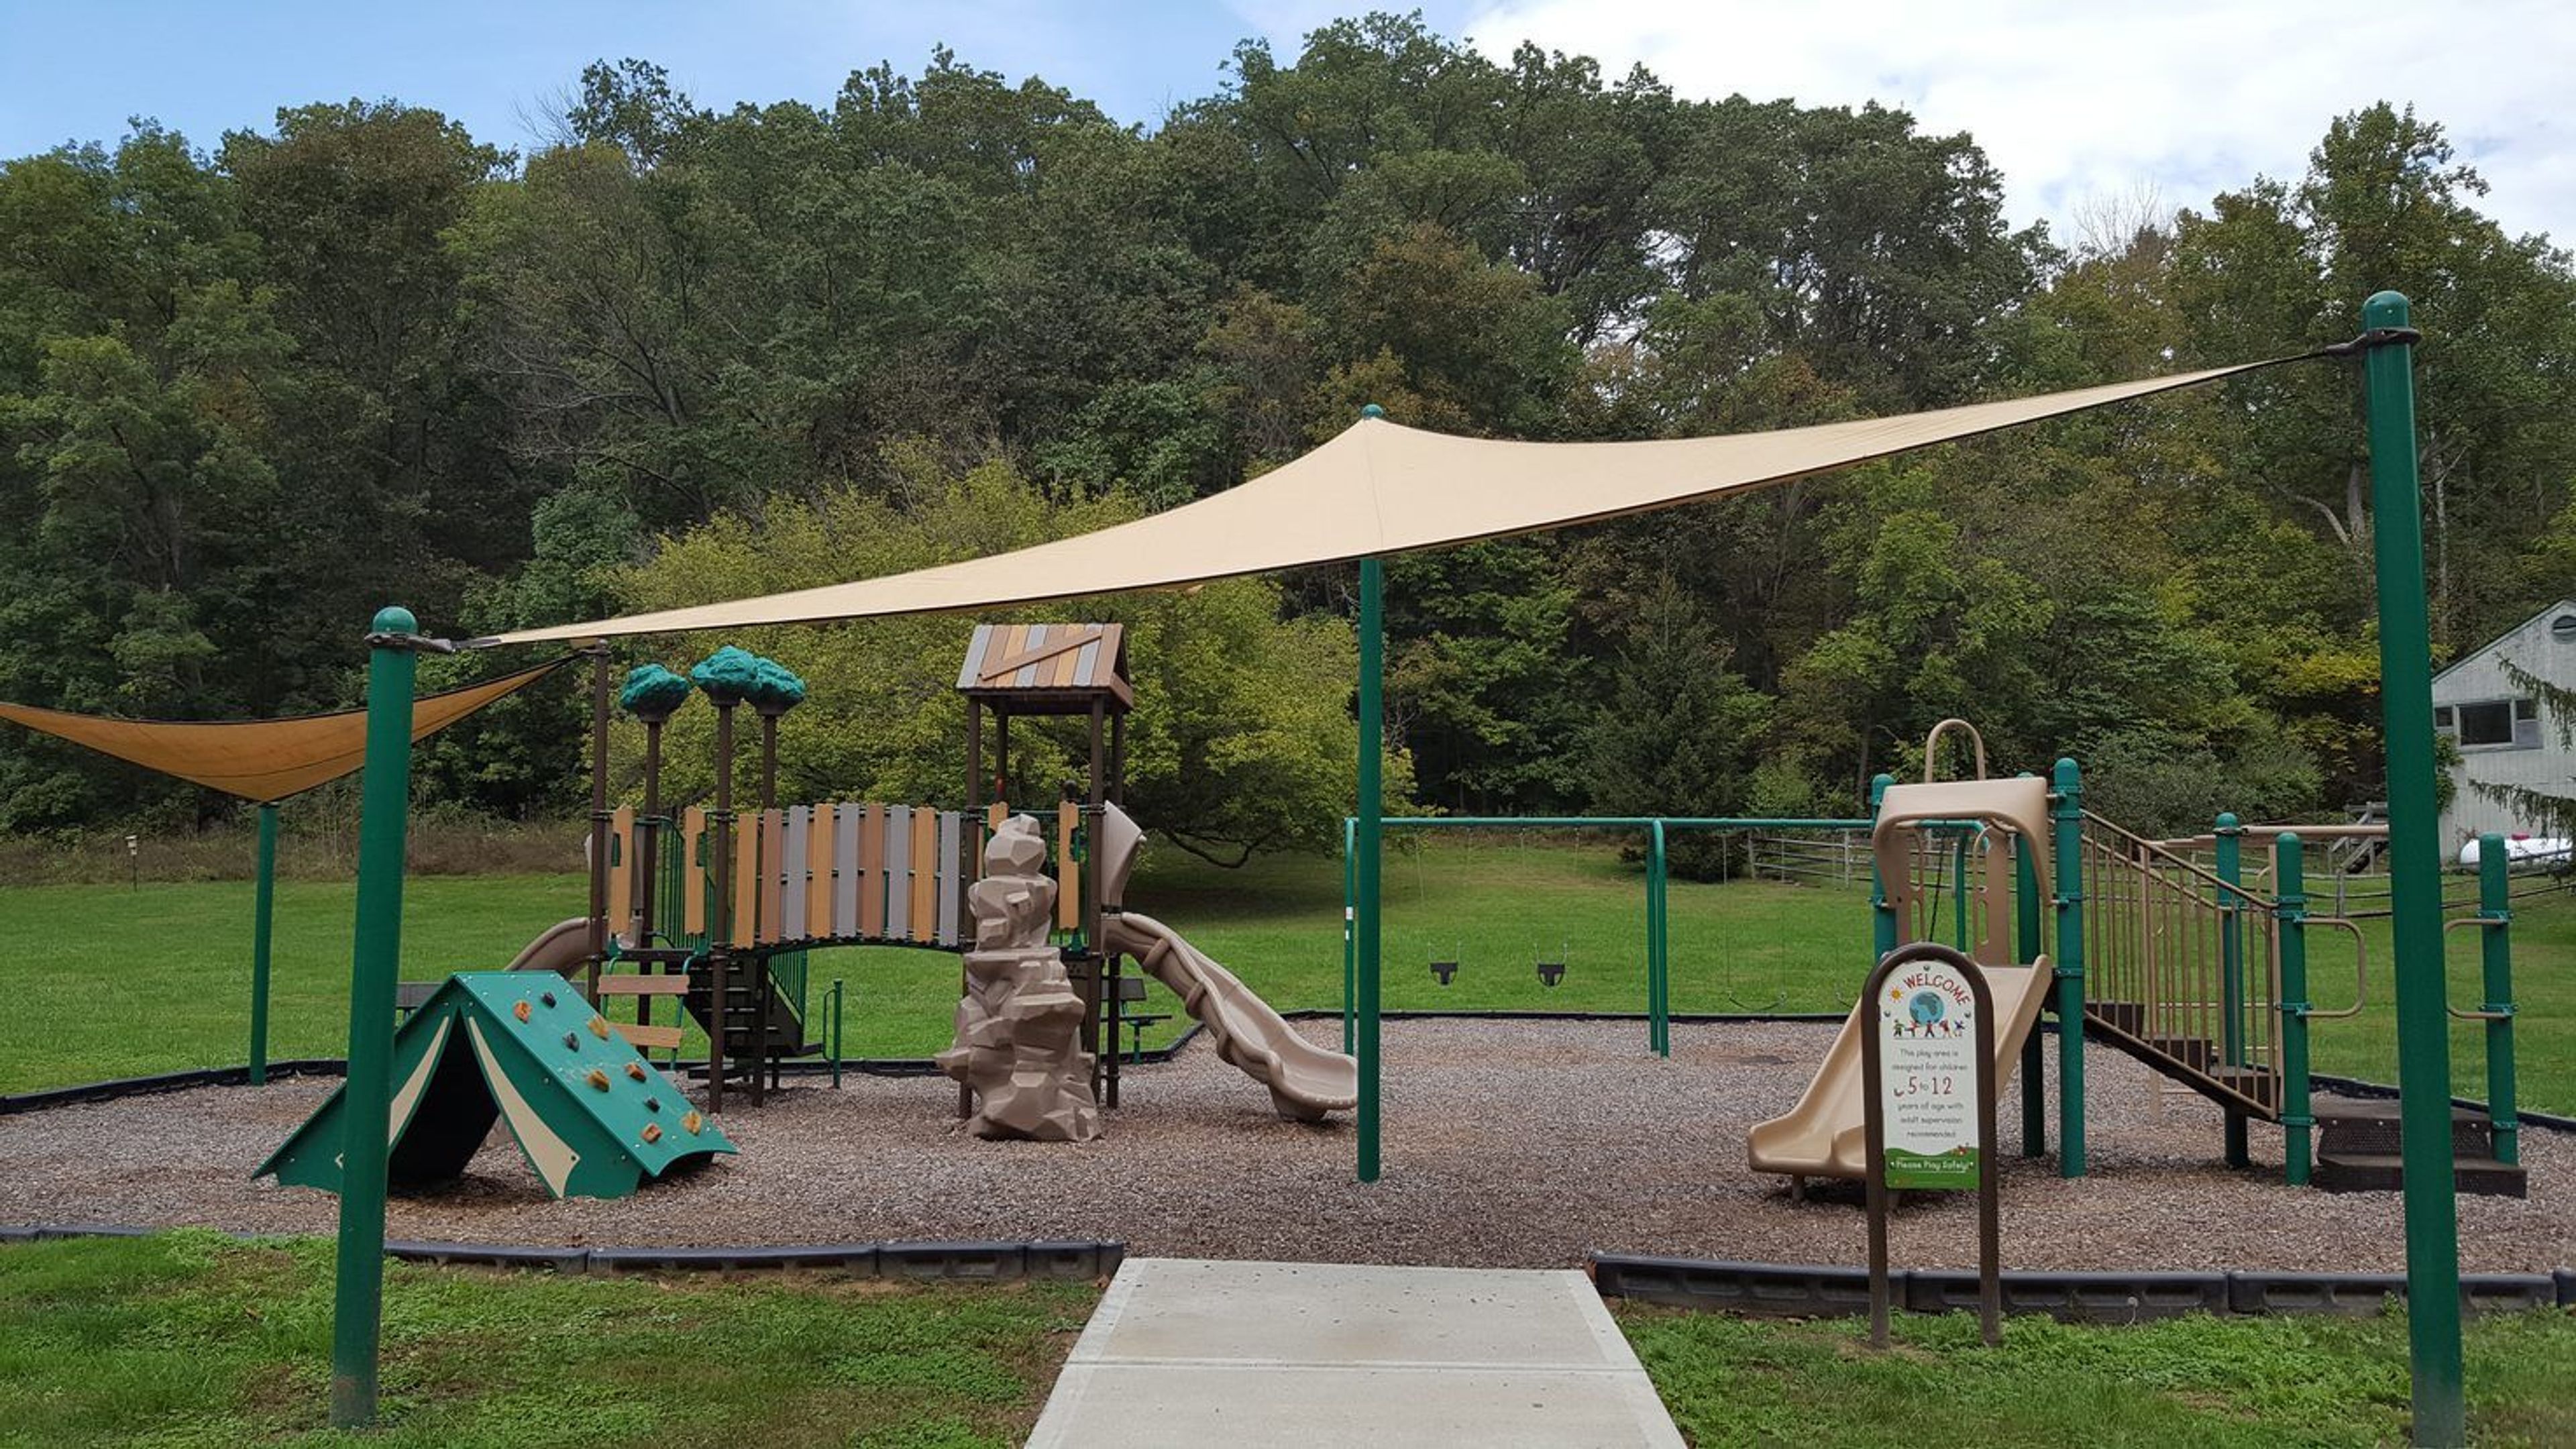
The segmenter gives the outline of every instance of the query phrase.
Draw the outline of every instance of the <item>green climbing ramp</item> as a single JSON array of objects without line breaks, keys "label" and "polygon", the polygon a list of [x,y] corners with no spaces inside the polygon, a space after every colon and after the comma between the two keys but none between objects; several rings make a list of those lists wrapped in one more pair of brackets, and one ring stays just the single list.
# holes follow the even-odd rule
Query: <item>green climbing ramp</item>
[{"label": "green climbing ramp", "polygon": [[[557,974],[525,971],[491,971],[452,975],[396,1032],[388,1175],[395,1188],[435,1185],[459,1177],[498,1119],[506,1122],[528,1162],[552,1195],[614,1198],[631,1194],[641,1182],[737,1148]],[[338,1191],[341,1186],[344,1094],[336,1091],[253,1175],[274,1174],[281,1183]]]}]

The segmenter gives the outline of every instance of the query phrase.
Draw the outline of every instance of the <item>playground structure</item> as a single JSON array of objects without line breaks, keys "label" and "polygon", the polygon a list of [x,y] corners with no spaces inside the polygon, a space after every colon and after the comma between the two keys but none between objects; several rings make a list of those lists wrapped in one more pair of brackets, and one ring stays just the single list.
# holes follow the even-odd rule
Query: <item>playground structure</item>
[{"label": "playground structure", "polygon": [[[406,1019],[395,1038],[395,1082],[387,1136],[387,1173],[395,1187],[429,1187],[456,1179],[500,1120],[550,1195],[613,1198],[631,1194],[640,1184],[736,1150],[727,1137],[584,1002],[568,981],[549,972],[513,970],[452,975]],[[254,1172],[293,1185],[340,1191],[349,1123],[344,1089],[335,1092]]]},{"label": "playground structure", "polygon": [[[2245,826],[2224,814],[2208,836],[2149,841],[2081,809],[2081,774],[2072,760],[2059,761],[2054,779],[1986,780],[1983,741],[1976,740],[1977,780],[1931,781],[1941,734],[1965,723],[1945,720],[1927,741],[1924,783],[1875,785],[1873,904],[1875,950],[1882,955],[1902,941],[1948,941],[1977,961],[1995,992],[1998,1083],[2018,1065],[2024,1081],[2024,1152],[2037,1154],[2046,1129],[2036,1028],[2046,1006],[2058,1015],[2061,1174],[2085,1174],[2083,1041],[2097,1039],[2217,1104],[2224,1114],[2226,1161],[2249,1165],[2248,1122],[2260,1120],[2282,1129],[2284,1179],[2332,1190],[2396,1189],[2404,1184],[2396,1116],[2387,1104],[2316,1094],[2308,1069],[2312,1024],[2359,1015],[2368,973],[2365,938],[2353,921],[2312,911],[2305,888],[2305,837],[2351,837],[2380,827]],[[2448,1141],[2457,1190],[2522,1197],[2527,1183],[2517,1150],[2506,851],[2483,851],[2478,912],[2448,924],[2479,932],[2485,1000],[2452,1016],[2485,1023],[2488,1088],[2485,1111],[2454,1110]],[[1748,1133],[1749,1166],[1793,1180],[1862,1176],[1857,1006],[1794,1110]],[[2308,936],[2318,930],[2347,934],[2356,955],[2355,1001],[2331,1010],[2314,1004],[2308,980]],[[2248,877],[2242,849],[2247,838],[2269,844],[2272,861]],[[2042,952],[2043,920],[2055,915],[2056,958]]]},{"label": "playground structure", "polygon": [[[801,680],[737,650],[720,650],[692,674],[718,711],[713,805],[667,812],[660,795],[662,727],[689,692],[671,672],[648,665],[631,675],[620,702],[646,726],[642,806],[608,806],[606,755],[595,760],[592,914],[555,925],[522,952],[522,963],[559,968],[584,962],[585,995],[603,1008],[631,999],[634,1017],[611,1028],[639,1050],[676,1052],[685,1037],[680,1013],[706,1030],[708,1110],[720,1112],[734,1083],[759,1105],[785,1059],[821,1051],[809,1003],[807,952],[834,946],[901,946],[962,952],[960,1029],[948,1066],[961,1079],[959,1114],[999,1133],[1080,1139],[1094,1132],[1081,1105],[1029,1114],[988,1099],[1011,1076],[976,1065],[975,1032],[997,1032],[975,1006],[997,983],[975,977],[990,922],[1009,921],[992,949],[1049,955],[1081,1008],[1077,1031],[1043,1051],[1078,1062],[1097,1107],[1118,1107],[1120,1009],[1142,983],[1121,970],[1131,956],[1209,1029],[1221,1056],[1266,1087],[1282,1115],[1309,1121],[1356,1103],[1355,1068],[1348,1057],[1311,1047],[1243,983],[1169,927],[1121,909],[1142,833],[1123,811],[1123,718],[1133,699],[1116,624],[978,626],[958,681],[967,716],[968,809],[954,810],[871,802],[776,803],[777,723],[802,696]],[[1043,818],[1011,811],[1004,768],[986,791],[982,719],[993,715],[995,760],[1007,763],[1014,715],[1084,715],[1090,724],[1087,778]],[[737,818],[730,801],[735,707],[750,702],[763,725],[757,808]],[[1006,868],[1015,891],[976,893]],[[609,696],[603,655],[593,696],[602,710]],[[678,1010],[668,1023],[655,1021],[655,1002],[668,998]],[[985,1045],[997,1052],[1015,1038],[1004,1032]],[[594,742],[607,740],[604,714],[595,723]]]}]

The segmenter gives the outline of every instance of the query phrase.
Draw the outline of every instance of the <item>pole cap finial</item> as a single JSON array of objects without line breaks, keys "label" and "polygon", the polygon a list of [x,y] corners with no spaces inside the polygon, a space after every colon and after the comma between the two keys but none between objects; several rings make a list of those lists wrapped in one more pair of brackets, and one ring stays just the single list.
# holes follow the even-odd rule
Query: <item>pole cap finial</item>
[{"label": "pole cap finial", "polygon": [[1383,419],[1386,411],[1379,405],[1373,402],[1364,405],[1361,410],[1361,416],[1365,419]]},{"label": "pole cap finial", "polygon": [[378,634],[415,634],[418,629],[417,619],[411,611],[398,605],[389,605],[379,610],[373,619],[372,632]]},{"label": "pole cap finial", "polygon": [[2392,290],[2384,290],[2370,296],[2363,305],[2363,321],[2366,328],[2403,327],[2409,325],[2410,303],[2405,294]]}]

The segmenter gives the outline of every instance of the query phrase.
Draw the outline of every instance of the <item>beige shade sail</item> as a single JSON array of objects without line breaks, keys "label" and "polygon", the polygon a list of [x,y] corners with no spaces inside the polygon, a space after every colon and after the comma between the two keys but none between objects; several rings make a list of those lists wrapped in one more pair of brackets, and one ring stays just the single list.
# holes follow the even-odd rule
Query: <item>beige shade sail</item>
[{"label": "beige shade sail", "polygon": [[[116,719],[0,702],[0,717],[149,769],[252,801],[274,802],[359,770],[363,762],[367,717],[364,709],[262,721],[222,722],[165,722]],[[478,684],[420,697],[414,706],[412,736],[417,742],[545,676],[568,660],[568,656]]]},{"label": "beige shade sail", "polygon": [[1171,587],[1548,529],[1738,493],[1892,454],[2211,381],[2289,359],[2272,360],[1918,414],[1762,433],[1666,441],[1546,443],[1463,438],[1367,418],[1291,463],[1219,495],[1116,526],[1015,551],[893,575],[754,598],[504,634],[469,642],[472,647],[970,610],[1064,598]]}]

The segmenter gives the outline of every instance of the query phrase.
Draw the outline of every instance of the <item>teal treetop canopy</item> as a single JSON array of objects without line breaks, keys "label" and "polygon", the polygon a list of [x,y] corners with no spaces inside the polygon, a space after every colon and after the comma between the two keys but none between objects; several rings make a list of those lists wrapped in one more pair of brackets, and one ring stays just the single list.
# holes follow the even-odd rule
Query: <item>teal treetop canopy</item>
[{"label": "teal treetop canopy", "polygon": [[629,672],[620,693],[620,705],[629,712],[650,723],[659,723],[668,719],[685,701],[693,687],[690,680],[658,664],[647,663]]},{"label": "teal treetop canopy", "polygon": [[691,670],[690,678],[718,706],[731,706],[753,696],[759,687],[758,669],[761,661],[747,650],[728,645],[716,650]]}]

